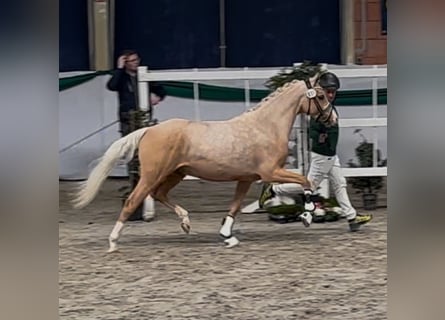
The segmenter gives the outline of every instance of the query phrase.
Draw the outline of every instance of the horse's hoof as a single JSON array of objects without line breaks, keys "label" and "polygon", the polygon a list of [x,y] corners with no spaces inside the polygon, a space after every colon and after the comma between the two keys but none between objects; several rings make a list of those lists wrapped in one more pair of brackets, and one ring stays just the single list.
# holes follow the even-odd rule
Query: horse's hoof
[{"label": "horse's hoof", "polygon": [[224,240],[224,241],[226,244],[225,248],[231,248],[239,244],[240,242],[235,236],[231,236],[230,238]]},{"label": "horse's hoof", "polygon": [[189,234],[190,233],[191,227],[190,225],[185,223],[181,223],[181,227],[183,231],[187,234]]},{"label": "horse's hoof", "polygon": [[309,227],[311,224],[313,219],[312,214],[308,212],[304,212],[298,217],[300,218],[302,222],[305,227]]},{"label": "horse's hoof", "polygon": [[107,253],[110,253],[118,251],[117,241],[115,240],[109,240],[109,250],[108,248]]}]

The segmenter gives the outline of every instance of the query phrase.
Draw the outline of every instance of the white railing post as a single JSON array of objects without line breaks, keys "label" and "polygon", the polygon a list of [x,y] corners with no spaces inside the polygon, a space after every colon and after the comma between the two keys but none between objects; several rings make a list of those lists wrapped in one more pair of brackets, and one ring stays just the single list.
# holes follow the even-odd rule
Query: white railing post
[{"label": "white railing post", "polygon": [[[138,69],[138,94],[139,110],[147,111],[151,102],[149,102],[150,97],[149,86],[149,82],[145,81],[140,81],[144,74],[147,74],[148,70],[147,66],[139,66]],[[144,199],[143,208],[143,217],[154,217],[156,209],[155,208],[155,203],[153,198],[149,195]]]},{"label": "white railing post", "polygon": [[147,68],[146,66],[140,66],[137,71],[138,73],[138,98],[139,108],[144,111],[148,110],[149,89],[148,82],[146,81],[142,81],[141,79],[144,75],[148,73]]},{"label": "white railing post", "polygon": [[[245,100],[245,110],[249,109],[250,105],[250,83],[248,79],[245,79],[244,82]],[[248,67],[244,67],[244,69],[242,70],[247,71],[248,69]]]},{"label": "white railing post", "polygon": [[[373,114],[373,118],[377,120],[378,114],[377,110],[378,104],[378,78],[374,77],[372,79],[372,94]],[[377,128],[375,125],[373,128],[373,167],[377,167],[378,165],[377,151],[378,149],[378,139]],[[375,70],[377,67],[375,64],[373,67]]]},{"label": "white railing post", "polygon": [[[201,119],[199,105],[199,82],[195,80],[194,82],[193,80],[193,86],[194,100],[195,118],[194,120],[196,121],[200,121]],[[195,67],[194,72],[198,73],[198,68],[197,70]]]}]

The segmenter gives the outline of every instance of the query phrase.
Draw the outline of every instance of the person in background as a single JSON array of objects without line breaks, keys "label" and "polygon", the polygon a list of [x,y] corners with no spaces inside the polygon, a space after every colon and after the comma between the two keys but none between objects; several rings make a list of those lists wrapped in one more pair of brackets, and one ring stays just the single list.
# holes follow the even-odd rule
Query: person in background
[{"label": "person in background", "polygon": [[[137,52],[133,50],[124,50],[117,60],[117,67],[113,72],[111,77],[107,83],[107,88],[112,91],[117,92],[118,96],[118,109],[119,129],[121,136],[125,136],[135,130],[140,128],[141,124],[132,123],[132,119],[135,119],[135,112],[139,110],[138,101],[138,88],[137,71],[141,60]],[[154,219],[155,215],[154,201],[149,197],[135,212],[129,219],[130,221],[139,220],[150,221]],[[166,92],[164,87],[156,83],[150,82],[149,87],[150,94],[149,103],[152,107],[157,105],[166,98]],[[132,161],[129,162],[127,167],[129,176],[130,190],[125,193],[126,197],[135,187],[139,179],[139,164],[136,154]],[[157,123],[157,119],[153,119],[149,125],[153,125]]]},{"label": "person in background", "polygon": [[[137,70],[140,64],[140,58],[137,52],[133,50],[124,50],[117,60],[117,67],[113,72],[112,76],[107,83],[107,88],[118,93],[118,99],[119,103],[118,116],[120,124],[120,132],[123,137],[131,132],[130,117],[130,112],[133,111],[138,110],[138,91]],[[150,100],[151,106],[155,106],[165,99],[166,93],[164,87],[156,83],[150,83],[149,89],[150,93]]]}]

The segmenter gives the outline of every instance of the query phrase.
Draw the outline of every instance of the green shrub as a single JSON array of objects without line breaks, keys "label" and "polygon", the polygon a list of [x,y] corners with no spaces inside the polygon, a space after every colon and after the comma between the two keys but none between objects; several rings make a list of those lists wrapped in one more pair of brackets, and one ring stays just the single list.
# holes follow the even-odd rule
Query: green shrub
[{"label": "green shrub", "polygon": [[[349,167],[353,168],[362,167],[373,167],[373,143],[368,142],[366,138],[360,133],[361,129],[356,129],[353,134],[359,133],[362,138],[362,140],[356,148],[355,150],[355,154],[358,160],[358,164],[351,159],[347,163]],[[383,177],[379,176],[374,177],[352,177],[348,179],[348,183],[359,193],[374,193],[379,190],[383,187]],[[381,159],[381,152],[378,148],[377,153],[377,167],[383,167],[387,165],[387,159]]]}]

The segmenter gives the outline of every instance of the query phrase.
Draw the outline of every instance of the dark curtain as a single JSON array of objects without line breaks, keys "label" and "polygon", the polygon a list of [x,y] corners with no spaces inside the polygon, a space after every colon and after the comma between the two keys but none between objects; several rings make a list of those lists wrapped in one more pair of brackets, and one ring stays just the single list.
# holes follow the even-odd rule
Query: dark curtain
[{"label": "dark curtain", "polygon": [[307,1],[285,0],[280,1],[260,0],[226,0],[227,30],[227,65],[234,67],[288,66],[295,62],[307,60],[330,63],[340,63],[340,39],[339,0],[315,0]]},{"label": "dark curtain", "polygon": [[121,51],[125,49],[133,49],[139,52],[142,59],[141,63],[153,69],[219,67],[219,0],[116,0],[115,39],[115,61]]},{"label": "dark curtain", "polygon": [[89,70],[88,28],[88,21],[87,0],[59,0],[59,71],[74,71]]}]

